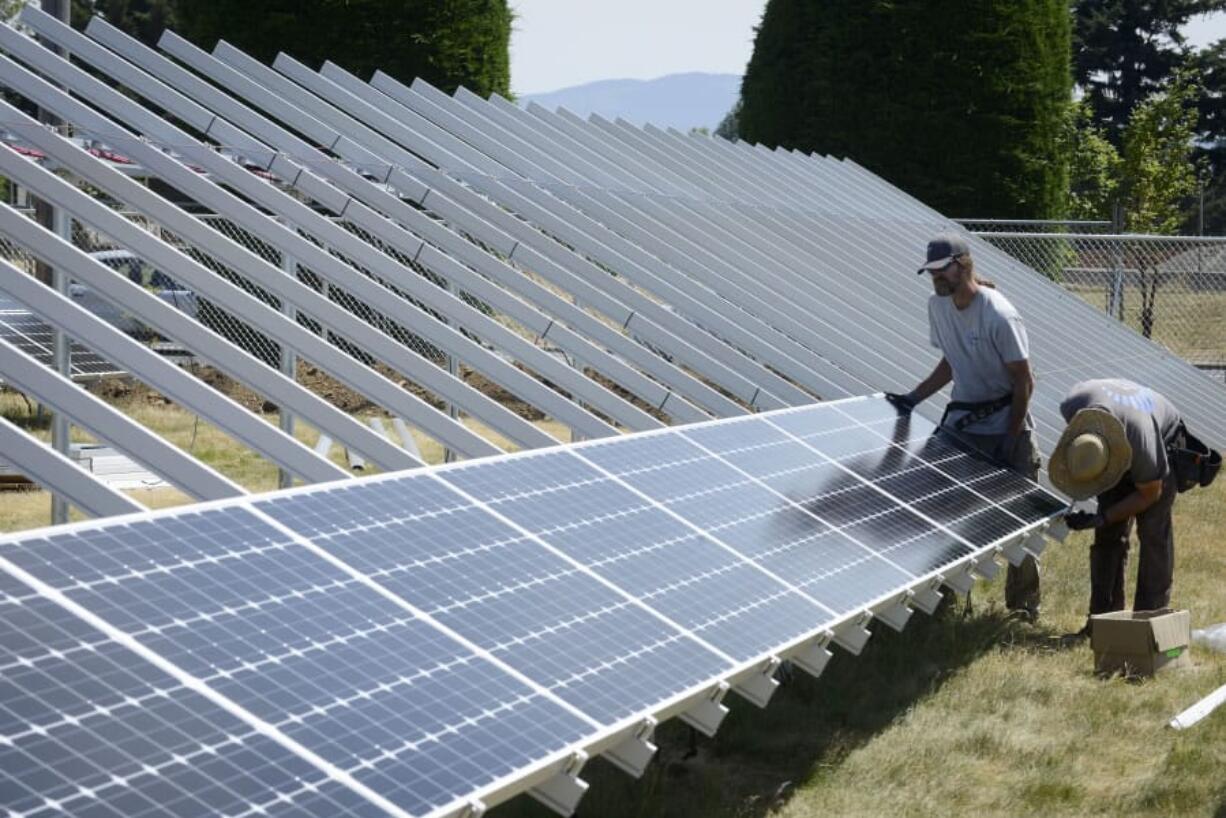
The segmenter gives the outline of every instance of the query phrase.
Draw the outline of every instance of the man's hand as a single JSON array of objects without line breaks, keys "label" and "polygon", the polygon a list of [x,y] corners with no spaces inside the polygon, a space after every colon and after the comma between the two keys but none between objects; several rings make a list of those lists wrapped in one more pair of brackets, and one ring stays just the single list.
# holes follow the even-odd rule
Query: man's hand
[{"label": "man's hand", "polygon": [[920,401],[916,396],[916,393],[913,391],[905,394],[891,393],[884,393],[884,398],[896,408],[901,414],[909,414]]},{"label": "man's hand", "polygon": [[1065,520],[1066,524],[1070,530],[1078,531],[1101,527],[1105,524],[1105,520],[1102,514],[1097,512],[1092,513],[1087,511],[1076,511],[1066,515]]}]

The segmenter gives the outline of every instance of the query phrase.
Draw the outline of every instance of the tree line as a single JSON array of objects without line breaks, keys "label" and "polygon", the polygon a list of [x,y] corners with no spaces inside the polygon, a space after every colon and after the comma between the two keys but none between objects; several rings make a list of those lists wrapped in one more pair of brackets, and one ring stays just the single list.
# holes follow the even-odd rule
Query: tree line
[{"label": "tree line", "polygon": [[[379,69],[406,83],[420,77],[449,93],[461,84],[484,97],[492,93],[510,95],[509,41],[513,14],[504,0],[245,0],[72,0],[71,22],[81,29],[95,13],[151,47],[168,27],[208,51],[221,39],[268,63],[280,50],[316,67],[327,59],[364,78]],[[21,5],[19,0],[0,0],[0,7]]]},{"label": "tree line", "polygon": [[1226,229],[1226,39],[1195,51],[1180,32],[1196,16],[1226,9],[1226,0],[821,0],[768,0],[737,104],[716,132],[754,142],[852,158],[940,211],[956,217],[1109,219],[1121,212],[1125,229],[1168,233],[1199,230],[1202,200],[1206,233]]}]

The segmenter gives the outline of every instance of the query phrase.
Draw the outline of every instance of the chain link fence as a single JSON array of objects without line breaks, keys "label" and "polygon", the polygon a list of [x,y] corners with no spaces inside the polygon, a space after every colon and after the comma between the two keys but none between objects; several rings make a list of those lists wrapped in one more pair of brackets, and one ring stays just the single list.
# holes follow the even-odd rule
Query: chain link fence
[{"label": "chain link fence", "polygon": [[[1195,365],[1221,376],[1226,372],[1226,237],[1178,237],[1082,232],[1035,232],[997,229],[972,232],[1064,286],[1068,290]],[[985,224],[968,220],[964,224]]]}]

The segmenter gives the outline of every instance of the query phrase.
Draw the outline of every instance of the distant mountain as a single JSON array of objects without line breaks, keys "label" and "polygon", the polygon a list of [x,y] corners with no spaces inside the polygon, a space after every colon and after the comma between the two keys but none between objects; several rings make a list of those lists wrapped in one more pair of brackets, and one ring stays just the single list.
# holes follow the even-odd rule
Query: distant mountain
[{"label": "distant mountain", "polygon": [[535,102],[550,110],[563,107],[583,118],[594,112],[608,119],[620,117],[638,126],[648,122],[661,127],[672,127],[686,132],[693,127],[715,128],[732,107],[738,97],[741,77],[733,74],[682,73],[668,75],[651,80],[616,79],[594,82],[544,93],[518,96],[522,105]]}]

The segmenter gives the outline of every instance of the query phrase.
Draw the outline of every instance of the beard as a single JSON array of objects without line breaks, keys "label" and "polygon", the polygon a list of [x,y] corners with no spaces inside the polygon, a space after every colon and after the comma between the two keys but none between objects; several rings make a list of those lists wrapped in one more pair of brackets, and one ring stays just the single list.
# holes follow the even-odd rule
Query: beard
[{"label": "beard", "polygon": [[948,281],[943,278],[935,275],[932,280],[933,286],[935,293],[938,297],[948,297],[952,295],[955,288]]}]

